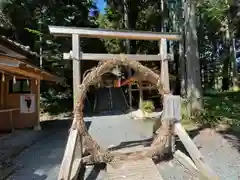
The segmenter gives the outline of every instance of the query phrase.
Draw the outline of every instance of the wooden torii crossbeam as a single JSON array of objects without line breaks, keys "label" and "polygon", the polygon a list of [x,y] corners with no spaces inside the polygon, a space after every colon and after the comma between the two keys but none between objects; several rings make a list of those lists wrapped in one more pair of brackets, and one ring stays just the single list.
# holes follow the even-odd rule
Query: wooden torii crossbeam
[{"label": "wooden torii crossbeam", "polygon": [[122,31],[103,29],[89,28],[69,27],[53,26],[49,26],[50,33],[54,34],[55,36],[59,36],[70,37],[74,34],[76,34],[80,36],[78,37],[93,38],[113,38],[122,39],[141,40],[159,40],[163,39],[174,40],[178,40],[182,39],[180,33],[157,32],[138,31],[120,30]]},{"label": "wooden torii crossbeam", "polygon": [[[161,81],[168,92],[169,88],[169,79],[167,55],[167,48],[166,39],[171,40],[180,40],[181,36],[177,33],[166,33],[127,31],[120,31],[93,29],[65,27],[49,26],[50,32],[51,33],[57,36],[72,36],[72,58],[80,61],[73,61],[73,73],[75,78],[73,82],[74,90],[74,107],[76,110],[76,98],[78,95],[78,89],[81,83],[80,62],[82,58],[82,54],[80,51],[80,41],[79,37],[98,38],[116,38],[140,40],[155,40],[159,41],[161,61]],[[174,156],[180,161],[187,166],[192,166],[188,169],[194,169],[194,171],[198,173],[200,179],[211,180],[220,180],[211,169],[207,166],[201,153],[185,131],[180,122],[180,118],[181,104],[180,97],[168,94],[164,96],[163,122],[167,122],[171,125],[172,135],[168,139],[167,147],[174,148],[174,134],[178,135],[181,140],[188,151],[193,161],[179,153]],[[77,129],[78,128],[70,129],[70,132],[59,173],[58,180],[64,180],[77,179],[82,162],[85,158],[82,157],[82,153],[84,148],[82,145],[82,138]],[[159,178],[162,176],[158,175],[158,177],[156,167],[152,174]],[[76,124],[76,115],[72,123]],[[78,161],[76,161],[76,151],[78,154]],[[149,167],[154,167],[153,163],[150,163]],[[133,172],[139,170],[138,168],[134,168]],[[117,169],[113,174],[119,174]],[[150,179],[149,175],[146,179]]]},{"label": "wooden torii crossbeam", "polygon": [[[74,59],[75,60],[82,60],[105,61],[109,60],[116,59],[120,60],[121,56],[120,54],[105,54],[87,53],[81,53],[81,59]],[[124,55],[128,60],[143,61],[161,61],[162,59],[162,58],[159,53],[159,55],[141,54],[124,54]],[[70,60],[68,59],[73,59],[72,51],[69,52],[71,53],[63,53],[63,59]],[[167,54],[166,60],[171,61],[173,61],[173,55],[171,54]]]}]

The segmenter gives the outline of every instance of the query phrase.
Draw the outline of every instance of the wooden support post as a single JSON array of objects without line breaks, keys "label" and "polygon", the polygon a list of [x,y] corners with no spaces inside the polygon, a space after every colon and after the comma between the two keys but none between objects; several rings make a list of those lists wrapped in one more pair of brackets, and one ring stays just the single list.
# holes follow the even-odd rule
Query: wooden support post
[{"label": "wooden support post", "polygon": [[169,91],[170,90],[169,75],[168,61],[167,58],[167,43],[166,39],[161,39],[159,43],[160,49],[160,53],[162,61],[161,62],[161,82],[163,83],[165,90]]},{"label": "wooden support post", "polygon": [[14,127],[12,114],[13,112],[11,109],[9,112],[9,117],[11,125],[11,131],[14,132]]},{"label": "wooden support post", "polygon": [[163,104],[163,111],[162,120],[165,121],[171,121],[167,123],[169,124],[169,125],[172,130],[172,135],[173,136],[169,137],[168,148],[169,146],[169,153],[171,153],[175,151],[175,141],[174,126],[174,122],[179,121],[180,121],[181,115],[181,100],[180,96],[168,95],[164,95]]},{"label": "wooden support post", "polygon": [[142,82],[139,82],[139,109],[141,109],[143,104],[143,93]]},{"label": "wooden support post", "polygon": [[[1,108],[5,107],[4,106],[4,97],[5,87],[5,83],[3,80],[2,82],[3,76],[1,80],[0,79],[1,83],[0,92],[1,98],[0,96]],[[1,75],[4,76],[4,74]]]},{"label": "wooden support post", "polygon": [[40,105],[40,83],[41,83],[40,79],[36,79],[35,84],[37,87],[35,98],[36,100],[36,107],[37,119],[37,123],[34,127],[35,132],[36,131],[40,131],[41,130],[40,119],[40,112],[41,114]]},{"label": "wooden support post", "polygon": [[205,162],[203,157],[199,150],[193,142],[183,127],[180,123],[176,123],[175,126],[175,130],[176,134],[177,134],[184,145],[189,154],[193,160],[196,166],[200,172],[205,178],[205,179],[210,180],[219,180],[219,178],[217,176]]},{"label": "wooden support post", "polygon": [[[77,144],[80,142],[80,147],[77,147],[78,151],[77,153],[80,159],[82,156],[82,137],[78,137],[78,129],[73,129],[75,130],[71,130],[68,139],[61,166],[58,178],[58,180],[70,180],[70,178],[72,178],[76,179],[78,175],[76,175],[79,171],[81,165],[81,161],[78,163],[74,163],[75,158],[75,154]],[[79,35],[73,33],[72,38],[72,44],[73,64],[73,86],[74,110],[76,107],[76,102],[79,90],[78,89],[81,83],[81,67],[80,65],[81,61],[75,59],[81,59],[80,56],[81,55],[80,50],[80,40]],[[73,123],[75,123],[76,119],[74,117]]]},{"label": "wooden support post", "polygon": [[81,55],[80,50],[81,50],[80,45],[80,40],[79,35],[75,34],[73,34],[72,37],[72,52],[73,60],[72,65],[73,63],[73,94],[74,104],[74,108],[75,110],[76,102],[76,101],[78,89],[81,83],[81,61],[80,61],[76,59],[81,59]]}]

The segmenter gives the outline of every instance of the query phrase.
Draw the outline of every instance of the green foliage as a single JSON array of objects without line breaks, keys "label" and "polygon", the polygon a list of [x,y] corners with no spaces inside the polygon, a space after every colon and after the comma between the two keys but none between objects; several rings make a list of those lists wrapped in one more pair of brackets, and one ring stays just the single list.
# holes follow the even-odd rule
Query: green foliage
[{"label": "green foliage", "polygon": [[152,101],[143,101],[142,104],[141,110],[144,112],[148,113],[152,113],[155,109],[154,104]]},{"label": "green foliage", "polygon": [[40,103],[41,111],[43,112],[47,112],[51,115],[56,115],[61,113],[68,112],[72,111],[73,105],[72,96],[70,92],[62,93],[64,92],[59,92],[52,88],[48,88],[48,90],[41,94]]},{"label": "green foliage", "polygon": [[230,8],[228,1],[224,0],[205,0],[204,3],[201,1],[199,2],[198,7],[199,8],[201,8],[203,15],[207,16],[211,21],[215,21],[214,20],[221,22],[224,22],[225,18],[226,20],[226,15],[228,12]]},{"label": "green foliage", "polygon": [[240,116],[240,93],[238,92],[228,92],[226,93],[220,93],[208,96],[205,97],[204,101],[205,107],[205,111],[203,114],[203,118],[201,119],[201,123],[206,124],[211,124],[216,125],[221,123],[228,124],[232,126],[239,126],[240,124],[239,118]]},{"label": "green foliage", "polygon": [[221,124],[225,124],[230,126],[231,127],[239,127],[240,125],[239,116],[240,118],[240,93],[238,92],[228,92],[226,93],[213,93],[209,94],[204,97],[204,110],[201,112],[197,112],[190,117],[188,115],[185,102],[182,105],[182,120],[184,124],[197,124],[198,126],[211,127],[215,127]]},{"label": "green foliage", "polygon": [[[160,9],[161,5],[160,1],[147,0],[147,1],[143,0],[133,1],[127,1],[127,13],[124,13],[123,6],[123,1],[107,0],[106,14],[100,15],[98,21],[100,27],[110,29],[128,29],[154,31],[160,31],[161,23],[161,19],[162,13]],[[159,54],[158,43],[153,41],[130,41],[131,50],[130,48],[131,53],[144,53]],[[119,53],[126,52],[126,48],[124,46],[124,40],[118,40],[112,39],[114,40],[103,40],[106,48],[108,52],[115,53]],[[124,17],[128,16],[128,23],[125,24]]]},{"label": "green foliage", "polygon": [[40,31],[28,28],[26,28],[24,29],[33,34],[35,34],[39,36],[44,34],[40,32]]}]

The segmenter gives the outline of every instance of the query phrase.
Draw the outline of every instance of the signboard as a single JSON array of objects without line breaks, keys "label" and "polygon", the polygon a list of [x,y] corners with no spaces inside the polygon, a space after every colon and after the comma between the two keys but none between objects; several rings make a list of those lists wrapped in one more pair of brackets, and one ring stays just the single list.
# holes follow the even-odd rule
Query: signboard
[{"label": "signboard", "polygon": [[33,113],[36,111],[36,103],[35,94],[28,94],[24,95],[20,95],[20,113],[24,114]]}]

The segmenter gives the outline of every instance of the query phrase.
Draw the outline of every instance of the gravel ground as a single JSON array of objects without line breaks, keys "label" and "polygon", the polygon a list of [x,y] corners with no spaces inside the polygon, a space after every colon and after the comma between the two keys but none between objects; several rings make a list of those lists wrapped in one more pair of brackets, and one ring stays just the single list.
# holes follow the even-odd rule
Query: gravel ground
[{"label": "gravel ground", "polygon": [[[56,180],[65,146],[67,138],[68,125],[63,125],[55,132],[53,132],[51,136],[46,137],[23,152],[15,159],[14,163],[17,165],[18,169],[12,176],[7,179],[12,180],[24,180],[28,179],[43,180]],[[219,175],[221,180],[240,180],[240,170],[239,139],[235,136],[228,134],[220,135],[222,134],[212,133],[208,130],[202,130],[199,134],[195,134],[193,138],[196,144],[200,149],[206,160],[215,172]],[[89,129],[90,134],[103,146],[108,147],[114,145],[118,145],[120,142],[146,139],[150,137],[152,132],[152,122],[149,121],[145,122],[131,119],[125,115],[117,115],[115,116],[111,116],[91,117],[85,118],[85,121],[92,123]],[[186,170],[179,163],[174,160],[163,162],[157,165],[164,179],[169,180],[186,180],[193,179]],[[98,172],[100,169],[93,169],[88,166],[85,175],[85,180],[93,180],[95,179],[102,180],[104,176],[104,171]]]}]

